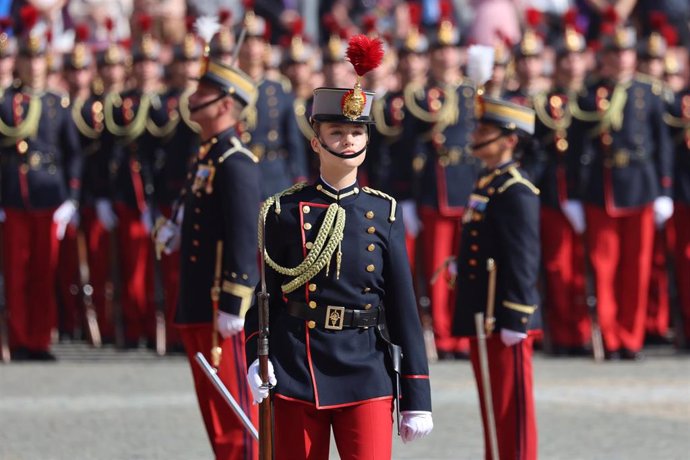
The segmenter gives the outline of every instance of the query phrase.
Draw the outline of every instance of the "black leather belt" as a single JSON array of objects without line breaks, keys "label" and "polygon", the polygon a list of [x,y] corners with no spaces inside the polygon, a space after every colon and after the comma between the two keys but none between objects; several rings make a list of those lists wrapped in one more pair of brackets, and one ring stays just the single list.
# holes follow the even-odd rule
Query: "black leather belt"
[{"label": "black leather belt", "polygon": [[289,301],[287,305],[287,312],[292,316],[308,321],[314,321],[315,324],[328,330],[341,330],[344,328],[355,328],[375,326],[383,322],[379,307],[367,310],[352,309],[341,306],[334,306],[318,307],[313,309],[302,303]]}]

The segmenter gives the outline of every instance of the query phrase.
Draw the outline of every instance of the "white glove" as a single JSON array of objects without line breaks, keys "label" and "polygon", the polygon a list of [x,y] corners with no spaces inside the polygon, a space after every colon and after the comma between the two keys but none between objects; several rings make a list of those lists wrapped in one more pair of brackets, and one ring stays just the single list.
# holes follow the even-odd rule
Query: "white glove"
[{"label": "white glove", "polygon": [[66,229],[68,225],[72,220],[77,210],[77,208],[73,201],[67,200],[61,204],[53,214],[53,220],[57,225],[56,235],[58,240],[62,240],[64,237]]},{"label": "white glove", "polygon": [[571,225],[576,234],[583,234],[586,228],[586,224],[584,210],[582,203],[576,200],[567,200],[562,206],[562,211]]},{"label": "white glove", "polygon": [[155,240],[159,245],[163,247],[163,251],[167,256],[179,249],[181,242],[181,228],[170,220],[167,220],[157,231],[155,235]]},{"label": "white glove", "polygon": [[95,205],[96,213],[98,219],[104,228],[108,231],[112,231],[117,224],[118,220],[110,202],[105,199],[97,199]]},{"label": "white glove", "polygon": [[426,436],[432,431],[433,427],[432,413],[425,411],[402,411],[403,418],[401,422],[400,433],[401,438],[404,443],[407,443]]},{"label": "white glove", "polygon": [[140,221],[142,224],[146,233],[150,235],[152,230],[154,226],[153,219],[150,209],[148,207],[141,212]]},{"label": "white glove", "polygon": [[674,209],[674,205],[673,201],[670,197],[664,196],[660,196],[654,200],[653,206],[654,216],[655,223],[657,228],[662,228],[668,219],[673,215]]},{"label": "white glove", "polygon": [[4,210],[5,209],[0,208],[0,223],[4,223],[6,220],[6,214]]},{"label": "white glove", "polygon": [[[254,402],[257,404],[261,403],[269,394],[270,389],[262,387],[262,380],[259,374],[259,361],[257,358],[249,367],[247,375],[247,380],[252,393]],[[277,384],[274,368],[271,361],[268,359],[268,378],[269,382],[272,387]]]},{"label": "white glove", "polygon": [[404,200],[399,203],[401,207],[402,211],[403,219],[404,226],[407,234],[415,238],[419,233],[422,227],[421,222],[418,217],[416,206],[416,203],[412,200]]},{"label": "white glove", "polygon": [[501,329],[500,334],[501,340],[505,346],[509,347],[517,344],[523,340],[527,338],[527,334],[525,333],[515,331],[508,329]]},{"label": "white glove", "polygon": [[231,337],[243,330],[245,320],[237,315],[231,314],[222,311],[218,311],[218,331],[224,339]]}]

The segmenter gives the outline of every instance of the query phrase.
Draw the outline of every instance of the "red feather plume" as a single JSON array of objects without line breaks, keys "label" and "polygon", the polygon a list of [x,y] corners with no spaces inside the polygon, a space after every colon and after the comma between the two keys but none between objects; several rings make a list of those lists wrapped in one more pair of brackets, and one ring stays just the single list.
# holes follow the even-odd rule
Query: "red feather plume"
[{"label": "red feather plume", "polygon": [[451,2],[448,0],[442,0],[439,5],[440,9],[440,18],[443,20],[452,20],[453,18],[453,8]]},{"label": "red feather plume", "polygon": [[609,22],[605,22],[601,25],[600,30],[600,34],[603,35],[612,35],[615,33],[615,29],[616,27],[615,23]]},{"label": "red feather plume", "polygon": [[232,13],[230,10],[226,9],[220,9],[219,12],[219,23],[222,24],[226,24],[232,17]]},{"label": "red feather plume", "polygon": [[138,23],[140,27],[143,32],[147,33],[151,31],[152,23],[152,18],[150,15],[142,14],[138,16]]},{"label": "red feather plume", "polygon": [[185,21],[186,32],[189,33],[193,33],[194,29],[194,26],[196,18],[193,16],[186,16]]},{"label": "red feather plume", "polygon": [[76,25],[75,30],[75,38],[76,42],[87,42],[89,38],[90,32],[89,26],[83,23],[81,24]]},{"label": "red feather plume", "polygon": [[542,19],[542,12],[536,9],[532,8],[528,8],[525,12],[526,22],[531,28],[535,28],[541,23]]},{"label": "red feather plume", "polygon": [[563,21],[565,25],[575,28],[577,23],[577,16],[578,12],[576,8],[571,8],[566,11],[566,12],[563,17]]},{"label": "red feather plume", "polygon": [[607,22],[611,23],[615,25],[619,22],[619,17],[617,12],[613,6],[609,6],[604,12],[603,17],[603,22]]},{"label": "red feather plume", "polygon": [[110,17],[106,17],[105,22],[105,27],[110,34],[114,28],[114,22],[112,18]]},{"label": "red feather plume", "polygon": [[652,29],[660,32],[667,23],[667,18],[662,12],[658,11],[652,11],[649,16],[649,22]]},{"label": "red feather plume", "polygon": [[25,5],[20,10],[20,15],[22,26],[27,30],[31,30],[35,26],[37,22],[39,17],[39,13],[37,9],[30,5]]},{"label": "red feather plume", "polygon": [[352,37],[349,41],[346,53],[347,58],[352,64],[358,76],[363,76],[368,72],[378,67],[381,63],[384,55],[383,44],[379,38],[370,38],[365,35],[361,34]]},{"label": "red feather plume", "polygon": [[371,34],[376,32],[377,26],[377,17],[372,14],[368,14],[363,19],[363,25],[362,27],[365,34]]},{"label": "red feather plume", "polygon": [[421,6],[417,3],[408,3],[408,11],[410,22],[413,25],[418,27],[421,22]]},{"label": "red feather plume", "polygon": [[304,22],[302,18],[298,17],[292,22],[291,27],[291,32],[293,37],[296,36],[302,36],[304,32]]},{"label": "red feather plume", "polygon": [[8,17],[3,17],[1,18],[0,19],[0,31],[5,31],[11,28],[13,24],[12,18]]},{"label": "red feather plume", "polygon": [[677,31],[673,26],[669,24],[665,24],[661,30],[662,35],[665,39],[667,43],[668,47],[675,47],[678,42],[678,35]]},{"label": "red feather plume", "polygon": [[255,1],[253,0],[243,0],[242,3],[245,10],[254,10]]}]

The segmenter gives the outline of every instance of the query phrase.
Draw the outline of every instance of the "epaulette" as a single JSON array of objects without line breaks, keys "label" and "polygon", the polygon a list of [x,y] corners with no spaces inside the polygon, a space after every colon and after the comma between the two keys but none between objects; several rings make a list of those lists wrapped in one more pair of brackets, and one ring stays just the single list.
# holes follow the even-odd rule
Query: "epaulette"
[{"label": "epaulette", "polygon": [[389,201],[390,205],[389,222],[394,222],[395,220],[396,209],[397,205],[397,201],[391,196],[385,193],[375,189],[366,186],[362,187],[362,191],[366,193]]},{"label": "epaulette", "polygon": [[70,103],[70,98],[68,94],[66,93],[61,92],[57,91],[47,90],[46,93],[47,94],[59,100],[61,107],[65,108],[69,107]]},{"label": "epaulette", "polygon": [[664,89],[664,85],[663,81],[650,75],[637,72],[634,77],[636,81],[650,86],[653,94],[660,97]]},{"label": "epaulette", "polygon": [[292,89],[292,84],[289,79],[285,76],[281,74],[280,77],[279,83],[282,87],[283,91],[286,93],[291,93],[293,88]]},{"label": "epaulette", "polygon": [[281,210],[281,206],[280,199],[285,196],[291,195],[301,190],[308,185],[306,182],[299,182],[288,188],[271,196],[270,198],[266,200],[262,206],[261,210],[260,215],[265,215],[273,204],[275,204],[275,213],[280,214]]},{"label": "epaulette", "polygon": [[514,166],[509,168],[507,172],[511,175],[511,178],[509,179],[502,185],[497,189],[497,193],[503,193],[512,186],[516,184],[523,184],[531,191],[536,195],[539,195],[540,193],[539,189],[535,186],[518,171],[517,167]]},{"label": "epaulette", "polygon": [[218,162],[219,164],[224,162],[228,157],[236,153],[242,153],[249,157],[254,163],[258,163],[259,161],[257,157],[241,143],[239,139],[234,136],[229,138],[229,143],[233,146],[218,158]]}]

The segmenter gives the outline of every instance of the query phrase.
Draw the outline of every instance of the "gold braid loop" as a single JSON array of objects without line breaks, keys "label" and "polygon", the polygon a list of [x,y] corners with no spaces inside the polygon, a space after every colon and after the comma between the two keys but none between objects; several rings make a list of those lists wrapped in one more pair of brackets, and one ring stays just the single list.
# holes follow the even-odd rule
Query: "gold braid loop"
[{"label": "gold braid loop", "polygon": [[598,121],[602,118],[599,113],[595,111],[590,111],[592,112],[582,110],[579,105],[575,97],[571,102],[568,103],[569,112],[577,119],[586,122],[594,122]]},{"label": "gold braid loop", "polygon": [[668,113],[663,114],[663,119],[666,124],[673,128],[686,128],[690,127],[690,119],[687,119],[676,117]]},{"label": "gold braid loop", "polygon": [[365,186],[362,189],[363,192],[391,201],[389,218],[389,222],[394,222],[395,220],[396,209],[397,205],[397,201],[391,196],[385,193],[375,189],[370,188]]},{"label": "gold braid loop", "polygon": [[[553,131],[564,130],[568,128],[571,124],[573,115],[571,110],[565,111],[562,119],[555,119],[550,115],[546,109],[547,102],[547,94],[543,92],[534,96],[534,109],[539,120],[548,128]],[[570,107],[570,102],[567,106]]]},{"label": "gold braid loop", "polygon": [[424,94],[423,88],[416,85],[409,84],[403,89],[404,102],[411,114],[421,121],[429,123],[436,123],[439,117],[439,113],[433,113],[422,108],[417,101],[417,92],[421,91]]},{"label": "gold braid loop", "polygon": [[402,126],[389,125],[386,121],[384,110],[385,104],[382,99],[377,99],[373,101],[372,109],[372,113],[377,131],[385,137],[396,138],[400,136],[403,130]]},{"label": "gold braid loop", "polygon": [[180,96],[178,110],[183,122],[191,129],[196,133],[200,133],[200,128],[199,124],[191,120],[191,113],[189,107],[189,97],[193,91],[188,89]]},{"label": "gold braid loop", "polygon": [[[37,132],[37,131],[42,110],[42,102],[40,96],[36,95],[32,95],[30,98],[26,118],[16,126],[7,126],[0,116],[0,134],[5,137],[8,138],[9,144],[13,143],[21,139],[25,139],[34,136]],[[6,140],[3,140],[3,144],[6,144]]]},{"label": "gold braid loop", "polygon": [[73,101],[72,108],[71,112],[72,118],[77,128],[82,135],[87,138],[94,140],[100,138],[101,129],[92,128],[86,121],[82,115],[81,111],[86,101],[86,98],[78,98]]},{"label": "gold braid loop", "polygon": [[151,106],[151,102],[150,97],[145,94],[141,96],[139,107],[135,116],[130,123],[124,125],[120,125],[115,121],[114,114],[114,99],[121,97],[117,94],[111,93],[105,98],[104,105],[105,125],[109,132],[118,137],[127,138],[126,142],[130,142],[139,137],[147,127],[148,114]]},{"label": "gold braid loop", "polygon": [[146,128],[149,133],[153,136],[157,138],[165,138],[172,134],[177,127],[180,120],[180,117],[177,111],[173,111],[170,115],[169,121],[162,126],[158,126],[153,120],[149,118],[146,123]]}]

